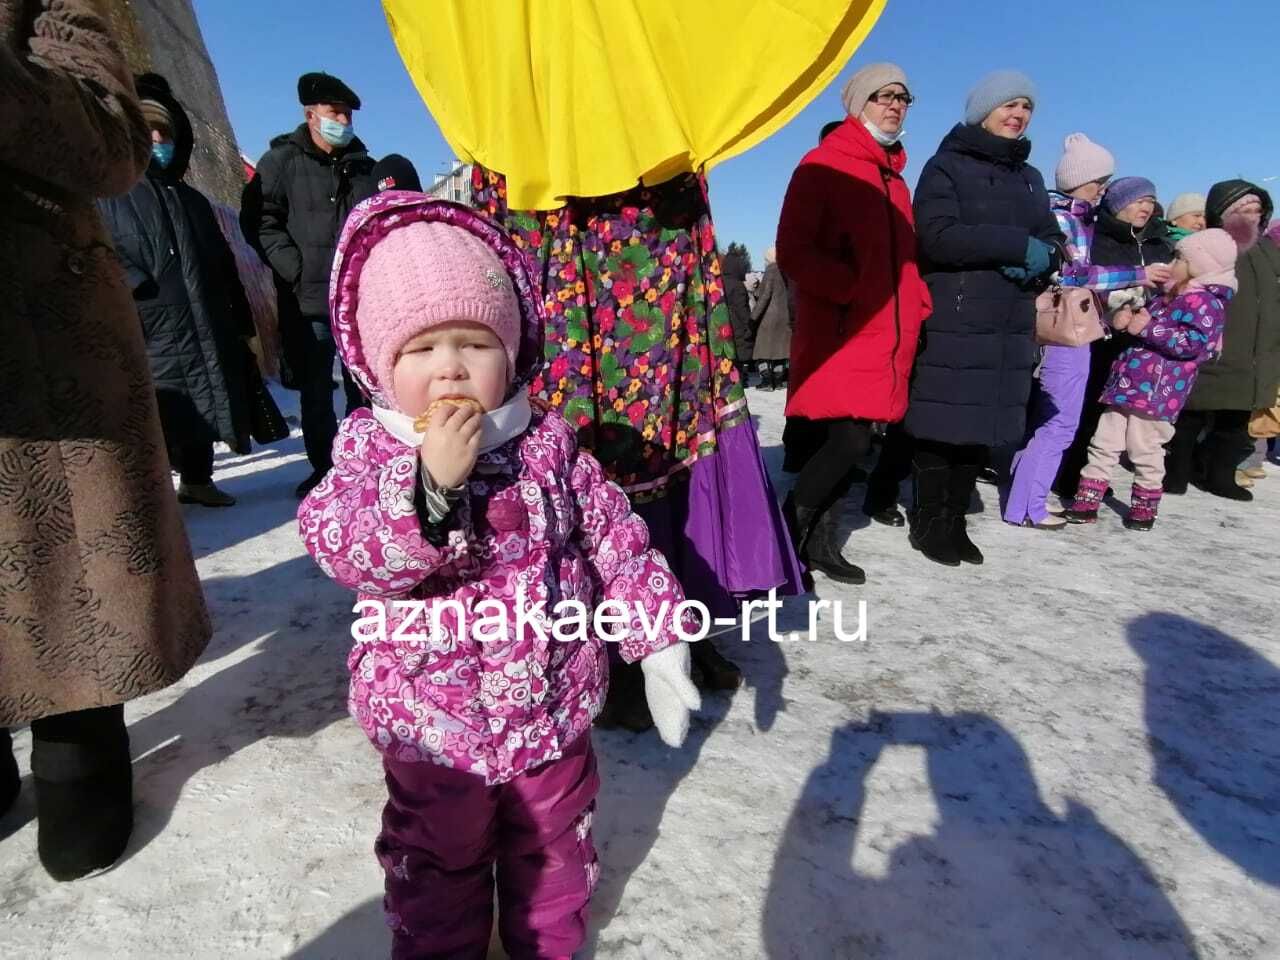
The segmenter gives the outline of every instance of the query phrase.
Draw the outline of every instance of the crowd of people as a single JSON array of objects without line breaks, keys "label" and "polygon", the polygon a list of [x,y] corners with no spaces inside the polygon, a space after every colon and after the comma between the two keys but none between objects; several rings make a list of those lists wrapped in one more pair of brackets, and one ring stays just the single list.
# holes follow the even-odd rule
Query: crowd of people
[{"label": "crowd of people", "polygon": [[[232,250],[247,241],[274,277],[284,380],[299,392],[309,474],[298,487],[300,536],[322,571],[372,605],[407,599],[479,604],[625,603],[618,642],[555,643],[523,632],[481,644],[447,611],[443,651],[429,638],[390,642],[404,614],[386,609],[381,630],[359,634],[349,656],[352,712],[381,756],[389,793],[377,846],[396,956],[459,955],[488,945],[496,889],[502,938],[512,956],[568,956],[581,945],[598,868],[590,830],[599,781],[589,731],[592,722],[648,730],[679,747],[704,690],[736,688],[742,675],[712,642],[682,643],[675,611],[687,596],[721,618],[754,593],[803,594],[815,575],[860,584],[867,574],[846,558],[838,510],[860,475],[868,480],[863,510],[941,565],[984,562],[965,521],[977,482],[994,470],[1008,523],[1041,531],[1094,522],[1122,456],[1136,472],[1125,526],[1150,531],[1162,497],[1196,485],[1230,500],[1248,500],[1280,390],[1280,248],[1267,192],[1242,180],[1176,198],[1163,218],[1150,180],[1115,176],[1113,155],[1081,133],[1067,138],[1051,192],[1028,159],[1037,92],[1029,77],[1005,70],[980,81],[911,194],[901,136],[914,99],[906,72],[892,63],[861,68],[842,89],[847,118],[828,127],[794,172],[753,305],[743,263],[718,254],[704,174],[696,169],[601,196],[555,187],[556,203],[521,209],[511,200],[538,196],[527,171],[473,167],[473,206],[429,200],[404,157],[375,161],[353,131],[361,98],[336,76],[309,72],[297,82],[303,123],[273,140],[243,192],[238,237],[228,238],[208,200],[185,182],[193,125],[162,76],[133,77],[88,0],[0,0],[4,22],[28,25],[2,64],[19,151],[5,150],[1,229],[19,262],[6,264],[19,295],[4,317],[0,371],[11,397],[0,416],[0,550],[16,560],[1,569],[0,812],[19,792],[8,727],[31,723],[41,859],[53,877],[72,880],[118,859],[131,831],[131,772],[122,702],[174,682],[200,657],[211,631],[176,501],[221,508],[235,502],[213,483],[213,443],[243,452],[251,441],[258,334]],[[756,369],[763,389],[787,388],[786,464],[796,485],[779,504],[748,415],[745,387]],[[341,425],[332,408],[338,359],[348,402]],[[904,517],[897,494],[909,474],[915,494]]]},{"label": "crowd of people", "polygon": [[[1274,436],[1280,372],[1280,224],[1271,224],[1272,200],[1262,187],[1240,179],[1217,183],[1206,195],[1182,194],[1161,215],[1154,183],[1138,175],[1117,178],[1114,156],[1081,132],[1067,137],[1050,192],[1028,160],[1037,89],[1028,77],[1008,70],[989,75],[970,92],[964,115],[923,169],[913,201],[900,175],[907,159],[899,138],[912,98],[904,71],[890,63],[860,70],[844,89],[848,119],[829,129],[792,176],[779,224],[778,261],[796,300],[787,411],[787,465],[799,474],[786,510],[796,546],[805,564],[845,583],[862,583],[866,574],[840,552],[834,517],[877,433],[884,436],[862,508],[873,520],[896,527],[909,523],[897,506],[900,482],[913,477],[909,543],[940,565],[984,562],[965,519],[976,484],[982,477],[999,484],[1003,517],[1010,524],[1049,532],[1094,522],[1123,456],[1135,471],[1126,528],[1151,531],[1163,496],[1184,494],[1191,483],[1228,500],[1247,500]],[[1054,333],[1066,320],[1081,324],[1070,337]]]}]

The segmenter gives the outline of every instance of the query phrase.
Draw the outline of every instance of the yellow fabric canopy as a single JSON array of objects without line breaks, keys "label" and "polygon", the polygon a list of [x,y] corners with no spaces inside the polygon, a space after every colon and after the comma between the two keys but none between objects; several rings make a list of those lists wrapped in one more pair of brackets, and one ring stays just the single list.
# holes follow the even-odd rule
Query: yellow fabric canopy
[{"label": "yellow fabric canopy", "polygon": [[554,209],[568,196],[603,196],[712,166],[761,142],[797,114],[840,72],[876,22],[887,0],[382,0],[390,30],[407,69],[453,150],[461,158],[507,174],[509,205],[519,209]]}]

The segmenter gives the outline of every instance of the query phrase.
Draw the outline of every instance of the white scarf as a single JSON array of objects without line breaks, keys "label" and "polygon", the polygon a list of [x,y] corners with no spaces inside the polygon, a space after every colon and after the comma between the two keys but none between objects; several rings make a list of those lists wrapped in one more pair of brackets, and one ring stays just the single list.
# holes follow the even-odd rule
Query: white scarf
[{"label": "white scarf", "polygon": [[[484,415],[480,448],[480,454],[491,452],[524,432],[530,423],[532,411],[526,391],[522,387],[511,400],[497,409]],[[374,405],[371,409],[376,419],[390,434],[416,450],[421,446],[424,434],[414,430],[414,418],[400,412]]]}]

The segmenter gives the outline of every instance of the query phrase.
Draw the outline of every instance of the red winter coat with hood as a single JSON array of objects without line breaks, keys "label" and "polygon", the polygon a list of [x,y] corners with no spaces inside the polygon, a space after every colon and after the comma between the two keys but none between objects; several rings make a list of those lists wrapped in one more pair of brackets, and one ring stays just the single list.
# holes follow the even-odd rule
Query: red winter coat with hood
[{"label": "red winter coat with hood", "polygon": [[854,418],[890,422],[902,420],[908,406],[908,385],[922,324],[932,305],[918,268],[911,194],[901,175],[907,161],[904,149],[879,146],[858,118],[850,117],[804,158],[791,179],[782,211],[777,242],[777,262],[796,290],[796,320],[792,343],[787,415],[818,419]]}]

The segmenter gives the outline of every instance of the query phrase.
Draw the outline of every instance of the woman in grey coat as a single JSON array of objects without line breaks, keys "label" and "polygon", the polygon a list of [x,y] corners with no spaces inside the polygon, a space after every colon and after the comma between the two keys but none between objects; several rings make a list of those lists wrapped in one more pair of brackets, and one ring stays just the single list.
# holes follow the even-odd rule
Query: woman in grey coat
[{"label": "woman in grey coat", "polygon": [[793,318],[789,285],[776,262],[776,248],[771,246],[765,253],[766,270],[757,288],[752,320],[755,331],[754,359],[758,364],[762,379],[762,389],[769,390],[786,383],[791,341]]}]

